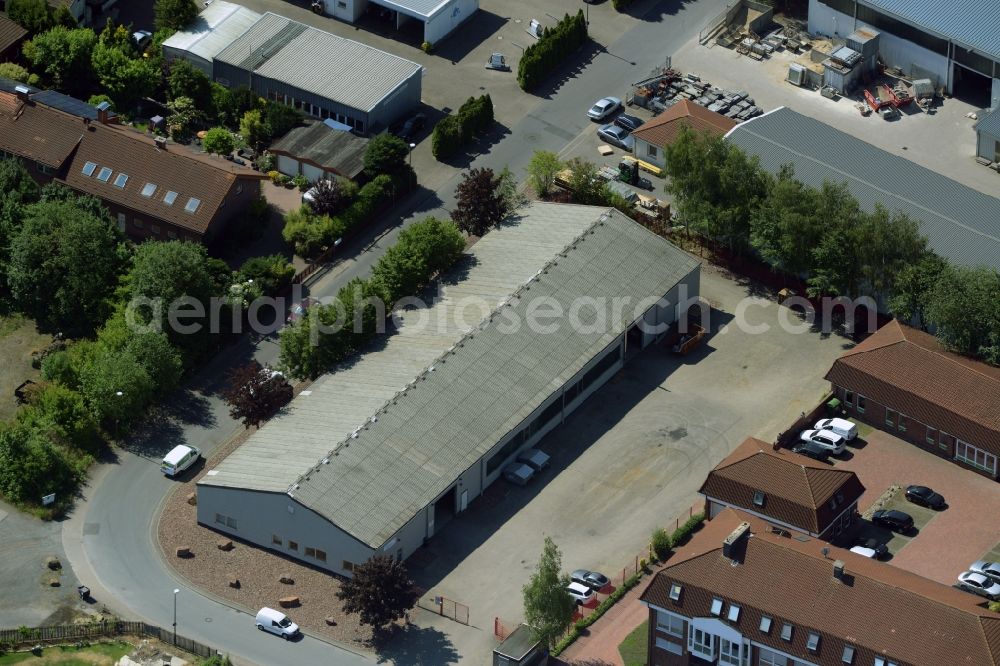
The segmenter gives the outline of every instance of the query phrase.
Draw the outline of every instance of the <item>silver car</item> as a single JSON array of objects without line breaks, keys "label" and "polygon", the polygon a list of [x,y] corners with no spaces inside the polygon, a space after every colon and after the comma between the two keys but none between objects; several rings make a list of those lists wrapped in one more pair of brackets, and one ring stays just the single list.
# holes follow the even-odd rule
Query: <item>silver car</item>
[{"label": "silver car", "polygon": [[983,574],[971,571],[966,571],[959,575],[957,584],[960,588],[991,600],[997,600],[1000,596],[1000,583]]},{"label": "silver car", "polygon": [[800,435],[800,440],[806,442],[810,442],[828,450],[835,455],[840,455],[845,449],[845,439],[831,430],[805,430]]},{"label": "silver car", "polygon": [[632,153],[634,146],[634,139],[627,130],[618,126],[610,124],[606,124],[599,128],[597,133],[599,138],[620,148]]},{"label": "silver car", "polygon": [[984,560],[980,560],[975,562],[969,567],[970,571],[984,575],[997,582],[1000,582],[1000,563],[997,563]]},{"label": "silver car", "polygon": [[588,112],[588,116],[593,120],[598,121],[602,120],[616,111],[622,106],[621,100],[616,97],[606,97],[595,102]]},{"label": "silver car", "polygon": [[503,475],[506,480],[516,485],[524,486],[534,477],[534,470],[530,467],[522,463],[515,462],[506,466],[503,471]]}]

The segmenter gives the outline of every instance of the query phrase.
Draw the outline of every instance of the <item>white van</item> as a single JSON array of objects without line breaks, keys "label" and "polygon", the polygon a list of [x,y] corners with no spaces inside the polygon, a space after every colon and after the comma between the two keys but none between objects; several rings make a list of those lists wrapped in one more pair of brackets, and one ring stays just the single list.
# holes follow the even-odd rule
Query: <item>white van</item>
[{"label": "white van", "polygon": [[277,610],[267,607],[263,607],[258,612],[256,616],[256,625],[259,631],[266,631],[290,640],[299,635],[300,631],[298,625],[293,622],[283,613]]},{"label": "white van", "polygon": [[173,477],[182,472],[196,462],[200,456],[200,452],[197,448],[186,445],[178,445],[171,450],[164,458],[161,463],[161,471],[168,476]]},{"label": "white van", "polygon": [[839,435],[848,441],[855,439],[858,433],[857,425],[848,420],[840,418],[830,418],[819,421],[815,424],[814,428],[818,430],[829,430]]}]

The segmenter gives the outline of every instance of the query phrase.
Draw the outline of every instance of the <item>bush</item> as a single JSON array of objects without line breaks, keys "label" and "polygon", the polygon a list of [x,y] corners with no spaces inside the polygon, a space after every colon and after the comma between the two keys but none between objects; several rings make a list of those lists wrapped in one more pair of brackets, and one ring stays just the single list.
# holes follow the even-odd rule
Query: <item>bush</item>
[{"label": "bush", "polygon": [[570,55],[586,42],[588,38],[586,21],[582,9],[574,16],[565,15],[554,28],[545,30],[541,38],[525,50],[518,67],[518,83],[523,90],[530,91],[539,85],[544,78],[556,68]]},{"label": "bush", "polygon": [[425,41],[421,44],[421,48],[424,53],[430,54],[433,49],[433,45],[429,41]]},{"label": "bush", "polygon": [[699,513],[693,515],[683,524],[671,534],[670,539],[671,548],[676,548],[686,542],[694,532],[700,528],[704,520],[704,514]]},{"label": "bush", "polygon": [[615,10],[620,11],[624,10],[632,4],[632,0],[612,0],[612,5]]},{"label": "bush", "polygon": [[437,160],[445,160],[457,154],[464,143],[481,134],[491,127],[494,121],[494,110],[491,98],[487,93],[478,98],[470,97],[459,109],[456,116],[448,115],[436,124],[432,136],[432,153]]},{"label": "bush", "polygon": [[268,177],[273,183],[277,184],[279,180],[283,175],[276,170],[270,170],[266,172]]},{"label": "bush", "polygon": [[299,174],[292,178],[292,184],[296,187],[301,191],[305,191],[310,188],[310,183],[307,177],[301,174]]},{"label": "bush", "polygon": [[269,256],[255,257],[246,260],[238,271],[239,281],[252,280],[259,285],[263,293],[270,295],[279,293],[290,286],[296,270],[285,257],[279,254]]},{"label": "bush", "polygon": [[457,154],[462,144],[462,138],[461,123],[457,117],[449,115],[442,119],[436,124],[432,134],[432,155],[440,161],[450,158]]},{"label": "bush", "polygon": [[651,538],[650,547],[652,552],[659,561],[665,560],[671,549],[671,541],[670,536],[663,527],[655,529]]}]

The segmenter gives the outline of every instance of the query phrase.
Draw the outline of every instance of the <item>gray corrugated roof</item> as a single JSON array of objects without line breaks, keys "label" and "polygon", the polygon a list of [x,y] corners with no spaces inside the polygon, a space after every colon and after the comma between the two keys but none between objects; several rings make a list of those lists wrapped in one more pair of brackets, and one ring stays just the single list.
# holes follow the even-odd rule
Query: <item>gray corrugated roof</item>
[{"label": "gray corrugated roof", "polygon": [[980,117],[975,126],[976,131],[986,134],[1000,141],[1000,107],[998,107]]},{"label": "gray corrugated roof", "polygon": [[245,7],[221,0],[216,0],[202,11],[192,25],[186,30],[177,32],[162,43],[164,48],[188,52],[210,62],[222,51],[260,20],[262,15]]},{"label": "gray corrugated roof", "polygon": [[[377,548],[540,405],[550,395],[610,343],[632,321],[631,304],[618,319],[592,332],[572,331],[564,320],[555,333],[537,334],[524,325],[514,332],[502,330],[512,314],[523,319],[530,297],[551,297],[561,304],[565,313],[578,297],[606,297],[659,298],[697,266],[696,260],[618,213],[601,208],[534,203],[510,224],[485,236],[473,248],[457,280],[447,280],[442,299],[428,310],[405,312],[400,328],[380,349],[369,352],[311,385],[312,394],[296,398],[289,411],[268,423],[200,482],[204,484],[284,492],[298,480],[293,497],[368,545]],[[510,301],[509,311],[490,324],[482,312],[464,314],[469,326],[484,320],[485,326],[463,339],[464,324],[455,320],[456,305],[471,297],[493,305],[506,300],[530,279],[529,288]],[[328,456],[329,460],[306,480],[298,478]],[[443,315],[444,326],[421,327],[417,321],[440,322]],[[349,434],[365,424],[356,439]]]},{"label": "gray corrugated roof", "polygon": [[306,160],[327,170],[333,170],[346,177],[353,178],[362,172],[364,165],[364,154],[369,140],[354,135],[349,132],[331,129],[321,122],[314,122],[309,125],[294,128],[269,148],[271,152],[277,154],[285,154],[301,160]]},{"label": "gray corrugated roof", "polygon": [[864,210],[872,210],[878,202],[893,211],[898,210],[918,221],[922,232],[935,252],[955,263],[965,265],[984,265],[1000,268],[1000,201],[905,159],[887,152],[812,118],[783,107],[737,126],[726,135],[728,139],[749,153],[758,156],[762,167],[775,174],[783,164],[793,164],[797,180],[818,188],[826,181],[845,182]]},{"label": "gray corrugated roof", "polygon": [[1000,60],[1000,2],[994,0],[861,0],[861,4],[873,7],[987,54]]},{"label": "gray corrugated roof", "polygon": [[404,14],[426,19],[432,18],[436,14],[444,7],[448,4],[450,0],[371,0],[376,4],[401,12]]},{"label": "gray corrugated roof", "polygon": [[367,45],[326,32],[269,12],[217,56],[215,60],[246,69],[253,68],[255,75],[266,77],[360,110],[369,111],[421,68],[418,64]]}]

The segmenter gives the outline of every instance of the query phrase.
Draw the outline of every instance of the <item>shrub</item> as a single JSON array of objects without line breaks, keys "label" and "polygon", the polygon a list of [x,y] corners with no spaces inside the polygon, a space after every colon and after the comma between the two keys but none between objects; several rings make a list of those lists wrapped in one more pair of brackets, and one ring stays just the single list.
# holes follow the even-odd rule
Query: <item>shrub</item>
[{"label": "shrub", "polygon": [[276,184],[279,182],[279,178],[284,177],[281,173],[276,170],[269,170],[267,173],[268,178],[274,183]]},{"label": "shrub", "polygon": [[700,528],[704,520],[704,514],[700,513],[693,515],[683,524],[670,535],[670,543],[672,548],[676,548],[686,542],[694,532]]},{"label": "shrub", "polygon": [[433,45],[428,41],[422,41],[421,48],[424,53],[430,54],[433,49]]},{"label": "shrub", "polygon": [[462,144],[462,138],[461,123],[457,117],[449,115],[442,119],[436,124],[432,134],[432,155],[439,160],[449,159],[457,154]]},{"label": "shrub", "polygon": [[551,29],[546,29],[540,39],[525,50],[518,67],[518,83],[523,90],[529,91],[538,86],[546,75],[561,64],[564,60],[586,42],[588,38],[586,21],[582,9],[574,16],[566,15]]},{"label": "shrub", "polygon": [[278,254],[268,256],[254,257],[246,260],[240,268],[238,272],[240,281],[253,280],[255,284],[259,285],[263,293],[271,295],[278,293],[289,287],[295,274],[295,270],[291,263],[283,256]]},{"label": "shrub", "polygon": [[494,121],[494,110],[491,97],[487,94],[476,98],[470,97],[462,105],[455,116],[449,115],[438,122],[432,135],[432,152],[435,158],[439,160],[447,159],[456,155],[464,144],[490,128]]},{"label": "shrub", "polygon": [[623,11],[632,4],[632,0],[612,0],[612,4],[614,9],[618,11]]},{"label": "shrub", "polygon": [[301,191],[306,191],[310,187],[310,183],[307,177],[301,174],[298,174],[292,178],[292,184],[296,187]]},{"label": "shrub", "polygon": [[256,165],[258,170],[264,173],[267,173],[270,178],[270,176],[275,164],[275,158],[270,152],[264,152],[257,158]]},{"label": "shrub", "polygon": [[988,609],[992,612],[1000,612],[1000,601],[993,601],[988,603]]},{"label": "shrub", "polygon": [[658,560],[664,561],[671,549],[671,537],[663,527],[655,529],[652,535],[650,546],[653,553]]}]

